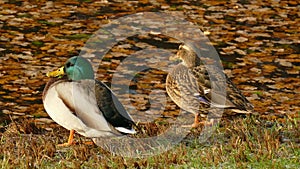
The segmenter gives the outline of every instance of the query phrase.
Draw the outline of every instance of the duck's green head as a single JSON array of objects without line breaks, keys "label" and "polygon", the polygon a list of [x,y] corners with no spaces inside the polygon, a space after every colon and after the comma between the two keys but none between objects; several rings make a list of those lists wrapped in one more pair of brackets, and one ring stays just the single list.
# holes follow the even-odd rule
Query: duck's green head
[{"label": "duck's green head", "polygon": [[90,79],[94,79],[94,72],[92,67],[89,61],[83,57],[75,56],[69,59],[68,59],[64,66],[55,71],[47,73],[47,76],[50,77],[61,77],[65,75],[67,76],[69,80],[75,80]]}]

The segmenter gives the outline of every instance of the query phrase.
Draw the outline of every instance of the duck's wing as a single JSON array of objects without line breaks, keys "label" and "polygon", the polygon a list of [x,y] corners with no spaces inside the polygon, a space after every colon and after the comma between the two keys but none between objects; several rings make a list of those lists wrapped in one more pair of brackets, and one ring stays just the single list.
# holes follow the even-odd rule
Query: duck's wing
[{"label": "duck's wing", "polygon": [[[200,65],[190,70],[190,76],[192,76],[197,82],[198,88],[198,92],[203,94],[201,95],[212,104],[212,107],[221,108],[235,108],[239,109],[244,110],[252,109],[254,107],[252,105],[245,97],[241,92],[231,81],[223,72],[222,70],[217,67],[206,67],[204,65]],[[209,72],[206,70],[209,68]]]},{"label": "duck's wing", "polygon": [[123,133],[133,134],[136,131],[132,128],[135,124],[130,116],[121,103],[115,95],[108,86],[103,83],[103,82],[96,80],[95,83],[95,94],[98,106],[101,111],[102,111],[105,118],[108,122],[118,130]]},{"label": "duck's wing", "polygon": [[45,93],[44,100],[44,106],[47,112],[51,117],[55,121],[62,126],[70,130],[73,129],[79,133],[87,137],[96,137],[117,136],[121,134],[113,130],[112,126],[107,122],[99,108],[98,108],[95,96],[94,84],[94,80],[73,81],[73,82],[68,81],[64,80],[65,81],[59,81],[52,84]]},{"label": "duck's wing", "polygon": [[245,110],[249,107],[251,107],[249,102],[241,93],[232,83],[222,71],[220,71],[216,68],[210,69],[210,72],[208,73],[207,69],[204,65],[200,65],[191,69],[182,64],[179,64],[173,68],[173,70],[167,75],[166,88],[167,92],[172,99],[178,106],[187,111],[195,113],[200,111],[199,110],[211,108],[235,108]]}]

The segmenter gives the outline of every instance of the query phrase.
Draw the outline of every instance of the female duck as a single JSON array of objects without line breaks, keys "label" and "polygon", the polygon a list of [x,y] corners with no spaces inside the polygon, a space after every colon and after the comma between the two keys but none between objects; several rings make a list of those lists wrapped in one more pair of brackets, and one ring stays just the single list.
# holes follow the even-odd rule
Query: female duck
[{"label": "female duck", "polygon": [[[194,122],[191,127],[197,127],[199,123],[199,116],[206,117],[208,113],[213,110],[220,109],[230,109],[230,113],[225,115],[231,115],[239,113],[244,114],[248,114],[253,107],[251,104],[234,85],[226,75],[222,76],[223,72],[215,68],[211,70],[209,74],[205,66],[201,63],[200,59],[194,51],[189,47],[185,45],[180,45],[179,50],[174,58],[178,58],[183,61],[174,67],[168,75],[166,81],[166,90],[168,94],[171,98],[178,106],[184,110],[189,112],[195,114]],[[224,94],[215,90],[212,90],[212,87],[219,89],[224,89]],[[215,113],[217,117],[221,117]]]}]

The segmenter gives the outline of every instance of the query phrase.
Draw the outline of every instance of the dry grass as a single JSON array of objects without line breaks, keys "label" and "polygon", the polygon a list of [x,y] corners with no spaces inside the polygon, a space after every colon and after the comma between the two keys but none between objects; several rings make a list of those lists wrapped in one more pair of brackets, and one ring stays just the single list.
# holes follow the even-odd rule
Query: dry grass
[{"label": "dry grass", "polygon": [[[54,146],[67,140],[68,131],[59,127],[54,128],[53,132],[48,132],[37,127],[28,121],[19,122],[9,125],[5,133],[1,133],[0,164],[0,168],[32,168],[36,167],[41,168],[167,168],[206,168],[248,168],[299,168],[300,164],[299,158],[300,154],[300,142],[299,119],[284,118],[270,121],[256,117],[249,117],[230,120],[223,120],[217,128],[213,135],[207,140],[200,145],[198,138],[200,131],[194,130],[179,144],[172,149],[157,155],[144,158],[132,158],[116,156],[94,145],[86,145],[82,143],[87,139],[80,137],[76,137],[78,144],[70,147],[63,148]],[[153,131],[159,132],[158,124],[153,125],[140,126],[141,131],[145,131],[139,136],[145,136],[145,132],[153,136]],[[28,129],[22,131],[22,127]],[[162,128],[168,127],[165,124]]]}]

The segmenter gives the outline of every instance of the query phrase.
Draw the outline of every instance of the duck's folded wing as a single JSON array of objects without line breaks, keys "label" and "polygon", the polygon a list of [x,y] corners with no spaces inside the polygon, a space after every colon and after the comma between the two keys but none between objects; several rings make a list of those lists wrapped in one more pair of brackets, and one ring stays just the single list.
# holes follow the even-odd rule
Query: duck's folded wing
[{"label": "duck's folded wing", "polygon": [[123,133],[135,133],[134,129],[131,127],[135,124],[130,116],[121,103],[115,95],[109,88],[108,86],[101,82],[96,80],[95,83],[95,94],[97,103],[99,108],[103,113],[104,116],[109,123],[117,129]]},{"label": "duck's folded wing", "polygon": [[[217,67],[206,67],[203,65],[201,65],[196,67],[191,71],[192,76],[197,80],[198,86],[198,92],[200,93],[204,93],[204,97],[211,103],[212,107],[221,108],[236,108],[244,110],[250,109],[252,107],[250,103],[243,95],[239,89],[234,86],[234,85],[222,70]],[[209,72],[208,73],[207,68],[209,68]]]},{"label": "duck's folded wing", "polygon": [[203,108],[205,109],[211,107],[220,108],[224,108],[235,107],[230,101],[226,99],[226,80],[220,81],[220,78],[216,77],[218,72],[214,72],[209,74],[206,70],[205,66],[203,65],[190,69],[183,65],[179,63],[174,69],[167,77],[167,87],[168,85],[167,91],[171,98],[176,98],[177,102],[181,102],[180,107],[186,107],[188,111],[198,111]]},{"label": "duck's folded wing", "polygon": [[253,108],[253,106],[242,93],[230,80],[229,78],[227,81],[227,96],[236,107],[240,109],[247,110],[252,110]]}]

